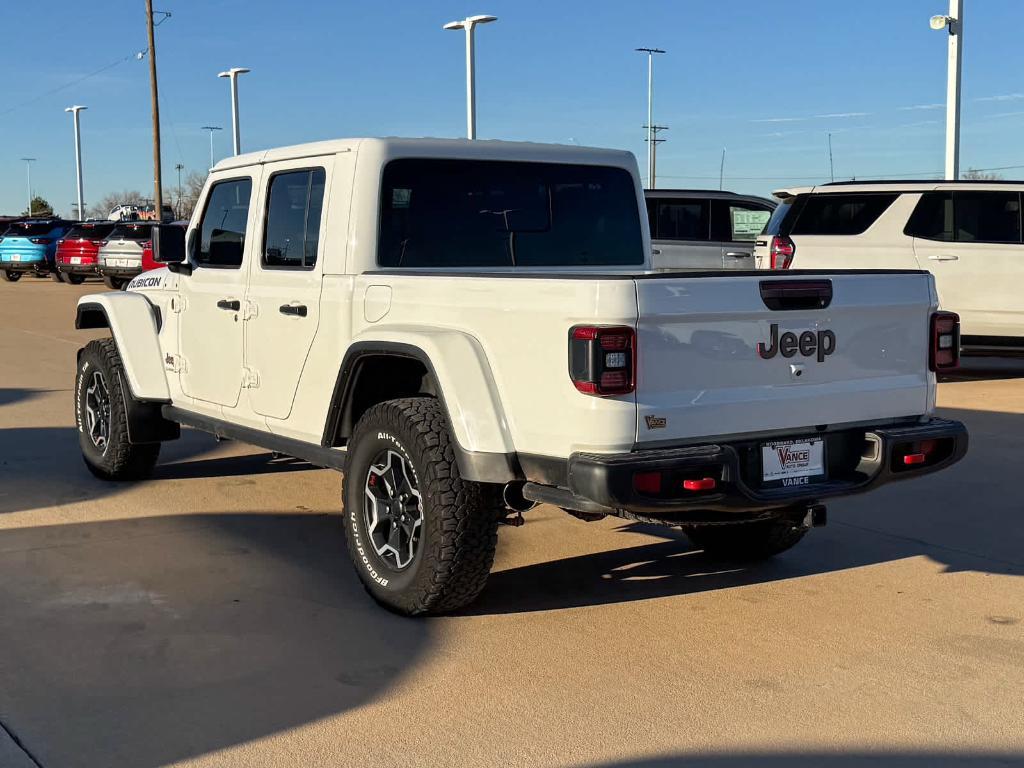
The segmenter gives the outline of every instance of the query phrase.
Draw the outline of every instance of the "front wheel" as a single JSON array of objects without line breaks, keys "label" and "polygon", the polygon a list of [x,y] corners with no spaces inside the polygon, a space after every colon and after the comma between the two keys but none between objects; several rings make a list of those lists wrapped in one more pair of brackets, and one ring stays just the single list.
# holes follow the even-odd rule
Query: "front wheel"
[{"label": "front wheel", "polygon": [[426,396],[386,401],[370,408],[357,423],[349,444],[349,457],[342,488],[348,549],[358,575],[370,595],[387,608],[406,615],[448,612],[472,603],[484,587],[494,559],[501,502],[498,487],[461,479],[445,414],[437,400]]},{"label": "front wheel", "polygon": [[108,338],[91,342],[82,349],[79,356],[75,390],[76,420],[83,459],[90,472],[101,479],[112,480],[140,479],[149,475],[155,465],[160,449],[160,443],[133,444],[128,439],[127,412],[122,382],[124,377],[122,362],[114,340]]},{"label": "front wheel", "polygon": [[9,282],[16,282],[21,279],[22,273],[11,270],[3,270],[0,274],[4,281]]},{"label": "front wheel", "polygon": [[780,518],[755,522],[710,526],[695,526],[685,529],[685,533],[696,546],[702,549],[710,556],[728,560],[751,561],[766,559],[789,549],[801,541],[808,530],[788,519]]}]

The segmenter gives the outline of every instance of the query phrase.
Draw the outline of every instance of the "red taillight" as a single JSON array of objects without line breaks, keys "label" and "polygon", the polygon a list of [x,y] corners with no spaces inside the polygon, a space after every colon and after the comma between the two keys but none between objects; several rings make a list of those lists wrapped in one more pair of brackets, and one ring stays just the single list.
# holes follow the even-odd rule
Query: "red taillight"
[{"label": "red taillight", "polygon": [[929,367],[931,371],[936,371],[952,369],[958,367],[960,359],[960,332],[959,317],[956,313],[948,312],[937,312],[932,314],[930,328],[930,344]]},{"label": "red taillight", "polygon": [[140,241],[140,245],[143,250],[151,250],[152,246],[152,241],[150,240]]},{"label": "red taillight", "polygon": [[795,243],[787,236],[776,235],[772,237],[770,248],[770,267],[774,270],[781,270],[788,269],[792,262],[795,251]]},{"label": "red taillight", "polygon": [[656,496],[661,493],[662,485],[662,474],[659,470],[649,472],[638,472],[633,475],[633,484],[636,491],[648,496]]},{"label": "red taillight", "polygon": [[574,386],[582,393],[598,396],[613,396],[631,393],[635,388],[636,352],[636,336],[633,328],[624,326],[575,326],[569,332],[569,373]]},{"label": "red taillight", "polygon": [[30,241],[35,244],[47,245],[53,242],[52,238],[40,237],[30,238]]}]

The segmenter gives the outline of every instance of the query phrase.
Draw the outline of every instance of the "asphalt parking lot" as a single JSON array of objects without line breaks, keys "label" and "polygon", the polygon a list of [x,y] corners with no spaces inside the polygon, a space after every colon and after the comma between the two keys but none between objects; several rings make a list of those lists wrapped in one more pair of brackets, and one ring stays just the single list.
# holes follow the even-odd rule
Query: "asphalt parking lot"
[{"label": "asphalt parking lot", "polygon": [[1018,486],[1024,454],[1024,363],[978,361],[939,387],[942,411],[967,423],[972,441],[969,457],[950,471],[830,505],[830,524],[775,561],[751,567],[716,565],[674,532],[612,520],[586,524],[546,506],[528,513],[525,527],[501,529],[496,569],[481,600],[461,615],[427,620],[400,619],[376,607],[360,588],[343,547],[337,474],[192,432],[166,447],[154,479],[136,485],[103,483],[90,476],[79,457],[71,404],[75,352],[88,336],[73,329],[73,302],[99,284],[74,287],[29,279],[0,286],[0,730],[0,766],[494,766],[834,766],[1024,766],[1024,506]]}]

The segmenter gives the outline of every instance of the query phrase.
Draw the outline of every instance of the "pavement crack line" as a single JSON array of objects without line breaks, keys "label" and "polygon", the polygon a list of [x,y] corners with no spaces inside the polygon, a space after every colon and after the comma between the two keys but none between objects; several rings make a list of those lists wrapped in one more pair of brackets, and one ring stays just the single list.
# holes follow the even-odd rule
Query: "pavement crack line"
[{"label": "pavement crack line", "polygon": [[42,764],[39,760],[28,748],[14,732],[0,719],[0,728],[7,736],[25,755],[37,768],[43,768]]}]

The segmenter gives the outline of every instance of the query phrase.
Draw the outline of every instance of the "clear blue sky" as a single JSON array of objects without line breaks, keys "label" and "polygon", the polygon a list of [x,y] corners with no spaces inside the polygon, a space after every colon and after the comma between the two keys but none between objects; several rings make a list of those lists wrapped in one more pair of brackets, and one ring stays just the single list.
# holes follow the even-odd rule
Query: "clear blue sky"
[{"label": "clear blue sky", "polygon": [[[646,60],[632,49],[645,45],[668,49],[656,62],[656,122],[670,126],[659,154],[660,186],[716,186],[721,150],[727,147],[726,188],[763,194],[778,186],[822,180],[828,176],[826,133],[833,132],[836,177],[935,172],[942,169],[946,38],[928,28],[928,16],[946,11],[946,0],[789,0],[769,3],[744,0],[575,1],[491,0],[356,2],[352,0],[156,0],[156,7],[174,14],[157,28],[165,185],[174,185],[176,162],[198,171],[208,164],[207,123],[226,127],[216,138],[218,157],[230,151],[228,86],[216,73],[233,65],[253,68],[240,82],[243,149],[249,150],[346,135],[461,136],[464,130],[464,54],[462,33],[442,31],[442,23],[474,13],[494,13],[500,20],[478,31],[478,108],[480,137],[622,147],[644,158],[643,125],[646,119]],[[62,108],[85,103],[82,134],[87,204],[121,188],[152,190],[147,62],[129,59],[60,91],[51,91],[145,48],[144,0],[49,0],[44,4],[5,2],[0,15],[3,98],[0,108],[0,212],[19,212],[26,204],[24,156],[34,156],[33,187],[66,214],[75,195],[71,118]],[[1024,45],[1024,4],[1018,0],[966,0],[963,96],[962,167],[1024,166]],[[1004,171],[1008,178],[1024,176],[1023,169]]]}]

